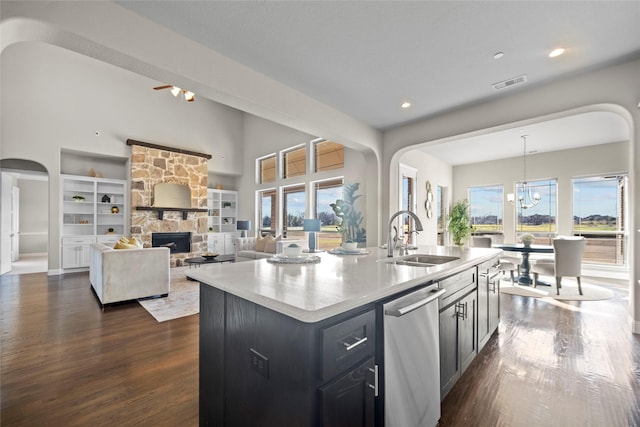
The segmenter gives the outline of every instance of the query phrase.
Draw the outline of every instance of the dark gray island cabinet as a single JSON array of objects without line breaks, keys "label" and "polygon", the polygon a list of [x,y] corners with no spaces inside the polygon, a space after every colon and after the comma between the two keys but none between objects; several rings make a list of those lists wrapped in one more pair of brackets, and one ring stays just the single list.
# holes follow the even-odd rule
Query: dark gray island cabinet
[{"label": "dark gray island cabinet", "polygon": [[[440,385],[440,393],[429,397],[439,401],[451,388],[496,329],[499,316],[496,269],[499,251],[479,248],[475,249],[435,248],[442,255],[454,255],[460,259],[445,266],[423,268],[385,263],[385,252],[359,258],[357,263],[325,254],[321,264],[306,266],[275,266],[264,261],[208,266],[190,272],[189,276],[200,282],[199,379],[199,413],[201,426],[262,426],[338,427],[381,426],[394,420],[391,410],[386,414],[385,395],[386,375],[406,370],[385,369],[386,345],[398,340],[385,340],[385,325],[390,323],[383,306],[429,286],[447,290],[440,298],[435,314],[435,340],[415,345],[410,336],[404,336],[416,351],[435,351],[434,381]],[[402,376],[400,387],[409,380]]]},{"label": "dark gray island cabinet", "polygon": [[315,323],[305,323],[207,285],[200,284],[200,385],[200,426],[375,426],[375,313],[373,304]]}]

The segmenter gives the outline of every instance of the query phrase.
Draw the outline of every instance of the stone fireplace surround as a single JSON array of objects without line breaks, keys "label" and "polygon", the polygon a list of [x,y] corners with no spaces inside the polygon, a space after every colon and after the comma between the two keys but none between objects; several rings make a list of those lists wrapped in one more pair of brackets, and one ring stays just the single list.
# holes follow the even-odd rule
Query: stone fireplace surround
[{"label": "stone fireplace surround", "polygon": [[[171,254],[171,267],[181,266],[185,258],[193,257],[207,250],[207,159],[212,156],[128,139],[126,144],[131,146],[130,176],[131,196],[131,235],[138,238],[145,247],[152,247],[152,233],[169,232],[191,232],[191,252]],[[176,183],[189,186],[191,193],[191,207],[201,209],[205,212],[185,212],[168,210],[161,214],[157,210],[147,210],[154,205],[153,194],[154,186],[159,183]],[[137,207],[147,208],[139,211]]]}]

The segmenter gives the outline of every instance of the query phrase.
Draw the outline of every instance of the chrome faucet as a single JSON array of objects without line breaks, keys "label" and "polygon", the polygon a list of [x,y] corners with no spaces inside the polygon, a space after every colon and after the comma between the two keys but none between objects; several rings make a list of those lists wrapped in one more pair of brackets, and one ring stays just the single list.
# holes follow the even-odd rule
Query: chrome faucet
[{"label": "chrome faucet", "polygon": [[[392,226],[393,220],[398,216],[404,214],[408,214],[414,219],[416,223],[416,227],[415,232],[423,231],[423,227],[421,222],[417,215],[411,211],[406,210],[402,210],[393,214],[390,218],[388,226],[387,257],[393,257],[393,251],[395,247],[395,242],[392,236]],[[410,231],[409,235],[410,234],[414,231]]]}]

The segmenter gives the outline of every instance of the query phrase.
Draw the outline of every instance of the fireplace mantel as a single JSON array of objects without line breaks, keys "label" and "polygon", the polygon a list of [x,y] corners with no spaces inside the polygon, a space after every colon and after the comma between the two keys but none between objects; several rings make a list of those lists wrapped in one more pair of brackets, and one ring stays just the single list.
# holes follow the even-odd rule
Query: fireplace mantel
[{"label": "fireplace mantel", "polygon": [[207,209],[201,208],[187,208],[165,207],[136,206],[136,210],[149,211],[156,211],[158,214],[158,219],[162,220],[165,211],[175,211],[182,212],[183,219],[186,220],[189,212],[207,212]]}]

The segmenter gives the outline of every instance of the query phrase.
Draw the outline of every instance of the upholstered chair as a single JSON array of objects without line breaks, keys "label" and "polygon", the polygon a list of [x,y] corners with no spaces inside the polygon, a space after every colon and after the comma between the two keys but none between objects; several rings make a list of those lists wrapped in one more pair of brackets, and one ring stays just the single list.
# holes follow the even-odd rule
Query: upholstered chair
[{"label": "upholstered chair", "polygon": [[[510,276],[512,283],[515,281],[514,275],[514,271],[517,271],[519,275],[519,263],[515,257],[500,257],[500,264],[499,269],[503,274],[507,271],[510,271]],[[481,247],[492,248],[492,241],[491,237],[483,236],[473,236],[471,239],[471,247]],[[515,263],[512,259],[516,260]]]},{"label": "upholstered chair", "polygon": [[574,237],[568,238],[557,238],[553,240],[554,254],[555,255],[554,262],[545,261],[541,262],[536,262],[531,268],[534,278],[534,287],[537,287],[538,278],[540,274],[552,276],[556,277],[556,289],[558,296],[561,286],[561,281],[562,277],[576,277],[580,296],[582,295],[581,282],[581,272],[582,260],[586,245],[586,239],[583,237]]}]

